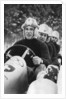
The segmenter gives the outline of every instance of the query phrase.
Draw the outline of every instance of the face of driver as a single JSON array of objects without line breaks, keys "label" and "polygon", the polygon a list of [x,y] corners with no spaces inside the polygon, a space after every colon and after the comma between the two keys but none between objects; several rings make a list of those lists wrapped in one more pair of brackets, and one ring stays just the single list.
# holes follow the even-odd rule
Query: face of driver
[{"label": "face of driver", "polygon": [[49,36],[45,33],[39,32],[39,36],[40,34],[39,38],[41,42],[46,42],[47,40],[47,36]]},{"label": "face of driver", "polygon": [[30,26],[26,26],[24,29],[24,34],[26,39],[32,39],[34,35],[34,27]]}]

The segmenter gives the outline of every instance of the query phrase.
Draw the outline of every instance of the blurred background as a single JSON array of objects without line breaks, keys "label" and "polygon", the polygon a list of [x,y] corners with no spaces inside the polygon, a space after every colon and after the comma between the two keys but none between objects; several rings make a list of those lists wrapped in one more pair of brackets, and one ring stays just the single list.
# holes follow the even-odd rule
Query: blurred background
[{"label": "blurred background", "polygon": [[33,17],[37,20],[38,24],[46,23],[50,26],[51,26],[53,30],[57,30],[60,34],[60,40],[62,45],[62,4],[4,4],[4,51],[5,51],[17,41],[21,39],[23,39],[23,31],[21,29],[21,25],[26,21],[24,20],[28,17]]}]

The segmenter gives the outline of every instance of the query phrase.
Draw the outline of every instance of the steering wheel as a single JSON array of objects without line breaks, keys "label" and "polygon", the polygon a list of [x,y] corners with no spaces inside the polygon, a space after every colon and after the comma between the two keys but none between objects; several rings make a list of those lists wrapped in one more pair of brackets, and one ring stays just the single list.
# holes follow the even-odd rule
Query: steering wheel
[{"label": "steering wheel", "polygon": [[15,45],[7,49],[4,55],[4,63],[12,57],[15,56],[19,56],[23,58],[26,62],[27,66],[33,68],[31,67],[35,67],[32,60],[33,56],[35,56],[35,54],[29,47],[22,45],[18,44],[20,45]]}]

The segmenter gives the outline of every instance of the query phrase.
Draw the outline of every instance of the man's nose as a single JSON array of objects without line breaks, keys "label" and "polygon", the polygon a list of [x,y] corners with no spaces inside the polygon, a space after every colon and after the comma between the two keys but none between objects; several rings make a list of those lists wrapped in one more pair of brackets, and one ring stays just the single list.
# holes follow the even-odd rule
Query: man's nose
[{"label": "man's nose", "polygon": [[43,38],[44,38],[44,36],[40,36]]},{"label": "man's nose", "polygon": [[31,32],[30,28],[29,30],[26,31]]}]

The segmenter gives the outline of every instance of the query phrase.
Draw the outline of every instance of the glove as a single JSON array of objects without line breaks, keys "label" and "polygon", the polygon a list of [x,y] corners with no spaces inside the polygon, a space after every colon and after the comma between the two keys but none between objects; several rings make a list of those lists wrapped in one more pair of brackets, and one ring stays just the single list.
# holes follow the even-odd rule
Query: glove
[{"label": "glove", "polygon": [[43,61],[40,57],[36,56],[35,57],[34,55],[33,60],[34,65],[41,65],[39,64],[43,63]]}]

